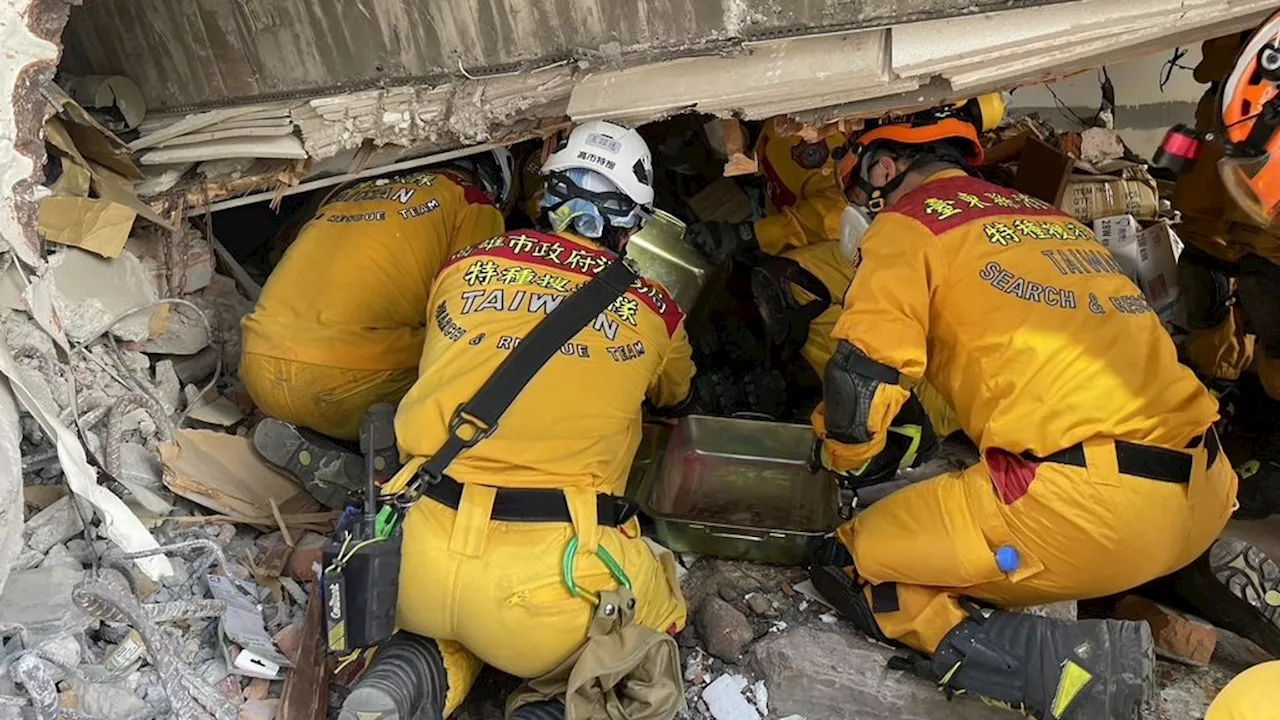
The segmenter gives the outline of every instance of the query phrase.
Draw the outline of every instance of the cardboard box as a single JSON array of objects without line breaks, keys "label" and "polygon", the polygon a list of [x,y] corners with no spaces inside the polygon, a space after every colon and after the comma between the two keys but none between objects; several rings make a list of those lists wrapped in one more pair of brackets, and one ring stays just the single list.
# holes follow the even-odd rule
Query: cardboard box
[{"label": "cardboard box", "polygon": [[1163,220],[1143,230],[1133,215],[1121,215],[1094,220],[1094,232],[1100,243],[1107,247],[1117,262],[1141,290],[1149,303],[1158,313],[1174,304],[1178,294],[1176,263],[1184,245],[1167,222]]},{"label": "cardboard box", "polygon": [[1099,218],[1128,214],[1139,220],[1156,220],[1159,210],[1159,197],[1156,183],[1144,167],[1136,166],[1122,169],[1119,175],[1092,175],[1074,174],[1069,178],[1065,194],[1059,208],[1082,222],[1089,223]]}]

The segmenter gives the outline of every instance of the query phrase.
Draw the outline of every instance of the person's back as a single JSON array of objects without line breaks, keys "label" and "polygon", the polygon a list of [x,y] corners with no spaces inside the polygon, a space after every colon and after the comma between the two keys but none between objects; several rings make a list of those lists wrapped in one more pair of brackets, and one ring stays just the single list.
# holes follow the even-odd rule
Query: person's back
[{"label": "person's back", "polygon": [[[901,358],[903,373],[913,376],[920,372],[952,402],[967,433],[981,446],[1044,456],[1094,436],[1178,449],[1205,431],[1217,415],[1216,402],[1189,370],[1178,363],[1175,348],[1142,295],[1088,228],[1040,200],[952,171],[940,173],[884,210],[863,239],[864,266],[874,268],[855,277],[846,310],[837,328],[878,327],[880,332],[858,334],[861,349],[876,357]],[[859,303],[858,297],[900,297],[891,311],[882,303]],[[925,348],[918,327],[928,327],[927,366]]]},{"label": "person's back", "polygon": [[[525,679],[543,676],[571,661],[574,678],[609,677],[596,699],[574,697],[575,714],[602,718],[608,697],[626,697],[638,715],[672,717],[682,702],[678,651],[671,636],[685,625],[687,612],[669,552],[662,559],[641,537],[633,503],[620,496],[639,440],[644,400],[675,414],[686,404],[694,369],[680,309],[663,288],[638,279],[619,295],[611,283],[628,239],[653,210],[652,160],[640,133],[602,120],[578,126],[542,166],[548,190],[540,202],[540,231],[511,231],[455,253],[432,286],[420,378],[399,407],[395,430],[406,464],[382,491],[404,509],[396,635],[380,649],[373,665],[343,704],[341,719],[447,717],[461,701],[484,663]],[[616,298],[536,368],[524,386],[500,369],[517,347],[567,320],[562,311],[602,290]],[[605,616],[620,616],[629,624],[623,631],[649,648],[642,658],[620,643],[574,655],[586,642],[596,604]],[[554,699],[510,714],[518,720],[565,717],[565,705]],[[520,387],[510,403],[498,387]],[[539,688],[556,687],[556,678],[542,677]],[[643,693],[629,693],[632,681],[644,685]]]},{"label": "person's back", "polygon": [[[643,279],[571,341],[539,371],[501,420],[502,430],[458,458],[448,472],[456,480],[504,487],[591,488],[600,493],[620,494],[641,434],[640,406],[647,396],[657,406],[671,406],[687,396],[693,368],[681,310],[663,288]],[[438,277],[431,296],[431,324],[421,365],[421,378],[402,403],[396,422],[402,450],[409,455],[428,456],[446,440],[452,410],[472,396],[518,343],[571,292],[617,256],[584,238],[515,230],[454,255]]]},{"label": "person's back", "polygon": [[[267,462],[295,478],[317,499],[336,510],[364,486],[364,460],[332,440],[356,441],[365,412],[374,405],[398,403],[415,381],[427,323],[427,300],[432,281],[452,252],[503,232],[503,217],[495,204],[510,194],[510,153],[493,151],[457,160],[447,169],[430,169],[388,179],[368,180],[340,190],[306,223],[269,278],[252,313],[244,318],[240,376],[256,405],[267,417],[254,428],[254,447]],[[389,472],[398,462],[390,427],[380,430],[378,466]]]},{"label": "person's back", "polygon": [[425,171],[388,180],[369,180],[343,190],[322,206],[316,217],[307,223],[272,273],[253,312],[243,320],[245,352],[336,367],[365,370],[415,368],[421,356],[427,297],[434,277],[452,252],[502,232],[502,215],[478,190],[437,171]]}]

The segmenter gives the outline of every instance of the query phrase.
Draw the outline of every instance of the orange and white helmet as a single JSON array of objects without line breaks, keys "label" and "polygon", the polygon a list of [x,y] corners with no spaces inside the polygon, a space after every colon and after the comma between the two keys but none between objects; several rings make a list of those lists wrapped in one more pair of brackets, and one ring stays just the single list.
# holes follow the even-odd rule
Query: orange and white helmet
[{"label": "orange and white helmet", "polygon": [[867,207],[873,214],[882,209],[887,197],[905,177],[905,173],[888,186],[879,189],[869,184],[862,159],[878,145],[929,145],[951,140],[961,153],[960,159],[969,164],[982,164],[983,148],[978,133],[994,129],[1004,117],[1005,103],[1000,94],[989,94],[960,103],[867,122],[862,132],[852,135],[838,154],[837,169],[846,197],[852,202],[852,190],[861,189],[868,197]]},{"label": "orange and white helmet", "polygon": [[1241,209],[1262,226],[1268,226],[1280,217],[1280,91],[1280,12],[1261,25],[1243,47],[1221,88],[1220,109],[1225,156],[1219,162],[1219,169],[1225,186]]}]

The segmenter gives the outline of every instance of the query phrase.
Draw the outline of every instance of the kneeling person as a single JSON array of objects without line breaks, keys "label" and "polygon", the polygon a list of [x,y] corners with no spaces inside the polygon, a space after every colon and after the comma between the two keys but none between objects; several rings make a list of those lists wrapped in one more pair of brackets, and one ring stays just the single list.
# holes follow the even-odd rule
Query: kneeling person
[{"label": "kneeling person", "polygon": [[[619,501],[641,435],[642,403],[676,409],[688,398],[694,367],[680,309],[663,288],[641,280],[592,321],[539,369],[487,436],[453,459],[440,483],[425,486],[405,516],[397,634],[381,651],[344,705],[341,718],[438,718],[455,710],[485,663],[525,679],[545,675],[583,646],[594,610],[591,602],[567,587],[561,571],[566,556],[577,586],[588,594],[614,589],[625,576],[636,599],[635,623],[659,632],[676,632],[686,622],[686,607],[670,562],[660,562],[639,535],[639,526]],[[599,121],[580,126],[542,168],[548,179],[541,231],[512,231],[455,254],[434,283],[420,378],[398,408],[396,432],[402,451],[412,458],[384,492],[397,493],[445,443],[454,411],[472,398],[527,335],[574,291],[616,260],[653,199],[651,159],[643,139],[634,131]],[[563,707],[551,707],[516,717],[563,717]],[[598,557],[598,549],[617,562],[613,569]],[[669,691],[679,694],[678,676]],[[576,539],[577,561],[569,553]]]},{"label": "kneeling person", "polygon": [[1218,403],[1188,369],[1179,365],[1173,343],[1140,293],[1087,228],[1044,202],[968,176],[963,167],[982,158],[973,102],[870,126],[852,142],[846,163],[852,199],[878,213],[862,242],[863,262],[832,335],[840,342],[825,371],[825,405],[814,418],[826,467],[854,476],[884,449],[888,430],[911,396],[903,383],[926,378],[956,409],[961,425],[983,452],[980,464],[907,487],[874,504],[836,532],[838,543],[812,569],[815,585],[866,632],[922,652],[913,669],[943,686],[1012,706],[1040,718],[1131,718],[1138,712],[1154,666],[1152,637],[1146,624],[1096,620],[1073,623],[997,610],[1116,594],[1187,566],[1210,547],[1232,512],[1237,480],[1213,433]]},{"label": "kneeling person", "polygon": [[[452,164],[397,177],[362,182],[338,192],[303,228],[269,278],[252,313],[243,319],[243,351],[240,374],[254,403],[269,417],[255,429],[255,447],[269,462],[297,477],[313,495],[330,507],[341,508],[351,491],[362,487],[363,460],[324,438],[356,441],[363,413],[373,404],[397,403],[415,381],[428,317],[427,297],[432,282],[450,253],[503,232],[500,207],[511,192],[511,157],[505,149],[461,159]],[[379,444],[389,451],[384,463],[396,461],[389,430]]]}]

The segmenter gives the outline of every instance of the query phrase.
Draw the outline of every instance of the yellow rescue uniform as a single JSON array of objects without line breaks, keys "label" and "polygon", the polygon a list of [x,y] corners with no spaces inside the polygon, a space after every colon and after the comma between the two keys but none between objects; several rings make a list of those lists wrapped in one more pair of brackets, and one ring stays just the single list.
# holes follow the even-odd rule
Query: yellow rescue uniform
[{"label": "yellow rescue uniform", "polygon": [[766,216],[753,224],[761,251],[775,256],[790,248],[796,248],[823,241],[839,240],[841,212],[847,204],[836,178],[835,163],[830,158],[830,151],[844,143],[844,136],[836,135],[809,144],[799,135],[787,136],[781,134],[777,117],[766,122],[756,145],[756,156],[759,160],[760,173],[766,178]]},{"label": "yellow rescue uniform", "polygon": [[[1218,535],[1233,509],[1237,477],[1223,456],[1206,469],[1208,450],[1187,445],[1202,438],[1217,416],[1217,403],[1189,370],[1178,363],[1173,344],[1135,286],[1087,228],[1039,200],[967,176],[959,170],[941,172],[879,214],[862,241],[863,268],[854,279],[833,335],[910,380],[927,379],[956,410],[962,427],[983,452],[980,464],[908,487],[871,506],[836,533],[854,557],[856,572],[872,585],[897,584],[893,606],[873,602],[884,634],[929,653],[966,615],[956,598],[962,595],[1009,607],[1114,594],[1178,569],[1200,555]],[[909,394],[902,386],[880,385],[871,401],[867,426],[872,442],[853,446],[826,440],[826,453],[837,470],[857,469],[884,447],[885,431]],[[1190,481],[1183,485],[1119,473],[1115,440],[1183,451],[1193,459]],[[1084,447],[1085,467],[1034,460],[1077,445]],[[994,553],[1005,546],[1015,548],[1021,561],[1012,573],[999,570]],[[826,434],[823,408],[814,417],[819,436]]]},{"label": "yellow rescue uniform", "polygon": [[[831,336],[843,311],[842,300],[857,270],[857,266],[844,258],[836,241],[824,241],[783,252],[782,257],[793,260],[810,273],[826,288],[833,304],[810,322],[806,339],[800,350],[801,355],[811,366],[819,378],[823,377],[827,363],[835,352],[837,341]],[[944,437],[960,429],[955,413],[939,393],[926,382],[920,382],[914,389],[938,437]],[[818,299],[799,286],[792,284],[790,290],[794,299],[803,304]]]},{"label": "yellow rescue uniform", "polygon": [[[1249,254],[1255,255],[1275,265],[1280,265],[1280,226],[1261,227],[1236,205],[1223,184],[1217,165],[1223,154],[1221,143],[1206,143],[1199,158],[1189,171],[1178,180],[1172,200],[1173,207],[1182,213],[1183,221],[1176,230],[1184,241],[1222,261],[1236,263]],[[1280,401],[1280,358],[1246,333],[1248,306],[1240,312],[1238,306],[1227,314],[1219,327],[1192,332],[1185,347],[1188,361],[1203,373],[1226,380],[1236,380],[1244,369],[1254,368],[1267,394]],[[1221,81],[1231,69],[1242,42],[1240,33],[1207,41],[1202,46],[1203,61],[1195,69],[1195,79],[1202,84]],[[1196,131],[1204,133],[1217,127],[1218,90],[1212,87],[1202,96],[1196,111]],[[1276,312],[1255,307],[1254,312]]]},{"label": "yellow rescue uniform", "polygon": [[1271,661],[1254,666],[1236,676],[1219,694],[1210,706],[1204,720],[1280,720],[1280,661]]},{"label": "yellow rescue uniform", "polygon": [[370,404],[399,401],[415,380],[428,318],[426,298],[435,276],[451,253],[502,232],[502,217],[481,191],[459,179],[429,170],[393,179],[365,181],[338,193],[305,225],[269,278],[253,312],[243,319],[243,351],[240,374],[252,399],[267,415],[349,441],[357,438],[360,419]]},{"label": "yellow rescue uniform", "polygon": [[[502,416],[497,431],[455,459],[447,473],[465,487],[457,511],[426,497],[417,501],[406,516],[398,617],[402,629],[439,640],[449,672],[449,710],[461,701],[483,662],[524,678],[545,674],[584,643],[592,606],[566,589],[560,571],[562,554],[575,533],[581,543],[575,574],[578,584],[592,591],[617,585],[593,552],[600,545],[616,558],[629,577],[638,602],[637,623],[663,632],[683,628],[687,611],[670,563],[660,562],[639,535],[635,519],[616,529],[596,525],[596,494],[621,495],[641,436],[642,403],[647,399],[658,407],[677,405],[688,396],[694,369],[681,310],[662,287],[641,280],[546,364]],[[431,315],[418,381],[400,404],[395,426],[402,454],[413,457],[386,490],[394,493],[446,440],[450,415],[483,385],[515,345],[571,292],[616,256],[579,237],[521,231],[494,238],[457,253],[436,280],[430,299]],[[517,523],[490,520],[496,488],[562,489],[573,516],[574,523]]]}]

